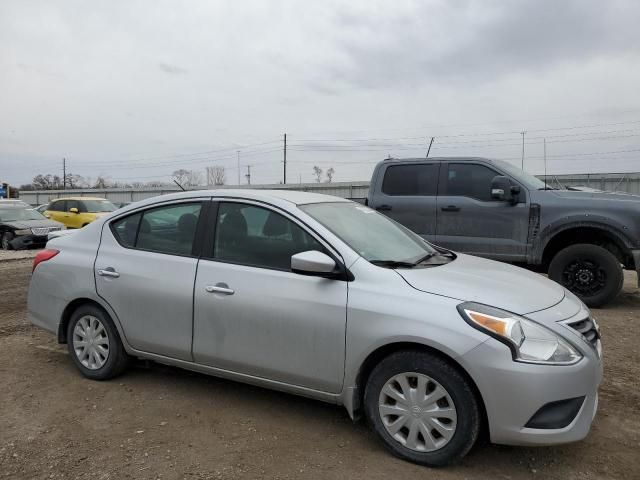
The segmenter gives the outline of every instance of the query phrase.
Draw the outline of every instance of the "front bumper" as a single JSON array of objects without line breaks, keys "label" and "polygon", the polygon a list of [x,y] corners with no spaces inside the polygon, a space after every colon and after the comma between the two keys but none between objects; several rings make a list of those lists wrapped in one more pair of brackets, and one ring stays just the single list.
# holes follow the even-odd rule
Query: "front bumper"
[{"label": "front bumper", "polygon": [[38,247],[45,247],[47,240],[47,235],[32,235],[21,235],[16,237],[10,242],[13,249],[17,250]]},{"label": "front bumper", "polygon": [[[548,445],[578,441],[584,438],[588,433],[597,409],[598,399],[597,390],[602,378],[601,346],[599,336],[595,345],[590,344],[571,324],[591,317],[588,309],[572,294],[567,292],[564,300],[548,309],[524,315],[546,326],[570,341],[582,354],[583,358],[574,365],[548,365],[530,364],[513,361],[510,350],[503,343],[491,338],[458,359],[474,380],[483,398],[488,420],[491,442],[515,445]],[[540,417],[535,417],[538,412],[549,412],[550,405],[559,405],[565,400],[583,398],[580,408],[571,412],[571,417],[555,423],[563,428],[553,428],[550,421],[545,428],[530,428],[526,425],[540,425]]]},{"label": "front bumper", "polygon": [[[513,361],[509,349],[499,341],[491,338],[459,359],[474,379],[484,401],[488,420],[491,442],[496,443],[514,445],[547,445],[579,441],[587,435],[596,412],[598,400],[597,390],[602,378],[602,363],[593,350],[587,345],[581,349],[585,357],[574,365],[560,366],[527,364]],[[530,428],[524,427],[540,409],[549,403],[578,397],[585,397],[580,409],[571,422],[564,428],[550,429]],[[593,353],[585,354],[588,349]]]}]

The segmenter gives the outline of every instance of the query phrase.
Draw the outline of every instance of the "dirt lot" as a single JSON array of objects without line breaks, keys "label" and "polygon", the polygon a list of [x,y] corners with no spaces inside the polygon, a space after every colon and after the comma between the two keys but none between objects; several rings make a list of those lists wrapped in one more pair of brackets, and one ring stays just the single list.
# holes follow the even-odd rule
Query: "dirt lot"
[{"label": "dirt lot", "polygon": [[589,437],[580,443],[550,448],[518,448],[484,445],[476,447],[460,465],[434,471],[407,463],[389,456],[362,422],[353,425],[343,408],[157,365],[140,365],[116,380],[99,383],[83,379],[67,356],[65,347],[57,345],[53,337],[28,325],[26,317],[26,294],[30,273],[30,260],[0,261],[0,461],[0,478],[156,479],[289,478],[386,478],[503,479],[539,478],[550,479],[640,479],[640,352],[640,294],[629,275],[624,292],[612,306],[595,312],[603,330],[605,353],[605,379],[600,391],[600,408]]}]

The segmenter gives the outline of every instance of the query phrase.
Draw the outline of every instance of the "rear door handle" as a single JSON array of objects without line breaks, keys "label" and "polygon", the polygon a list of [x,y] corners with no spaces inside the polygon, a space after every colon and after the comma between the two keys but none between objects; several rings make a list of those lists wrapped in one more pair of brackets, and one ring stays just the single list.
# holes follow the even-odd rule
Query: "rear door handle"
[{"label": "rear door handle", "polygon": [[99,269],[97,273],[101,276],[106,277],[118,278],[121,275],[112,267],[108,267],[104,269]]},{"label": "rear door handle", "polygon": [[381,205],[377,207],[376,206],[376,210],[381,211],[388,211],[392,210],[392,207],[389,205],[384,204],[386,205]]},{"label": "rear door handle", "polygon": [[218,283],[215,285],[209,285],[205,287],[205,290],[209,293],[218,293],[226,295],[232,295],[236,292],[233,289],[229,288],[227,284],[220,282],[222,283]]},{"label": "rear door handle", "polygon": [[460,207],[458,207],[454,205],[448,205],[450,206],[442,207],[441,206],[441,210],[447,212],[456,212],[460,211]]}]

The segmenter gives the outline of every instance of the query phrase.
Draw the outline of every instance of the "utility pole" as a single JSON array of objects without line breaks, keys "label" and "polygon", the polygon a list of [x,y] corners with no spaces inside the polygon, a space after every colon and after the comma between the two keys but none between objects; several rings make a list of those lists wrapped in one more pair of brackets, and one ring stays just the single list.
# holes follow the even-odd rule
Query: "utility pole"
[{"label": "utility pole", "polygon": [[521,133],[522,137],[522,152],[521,165],[521,169],[524,170],[524,164],[525,146],[525,137],[526,131],[522,131]]},{"label": "utility pole", "polygon": [[431,137],[431,138],[428,149],[426,154],[426,158],[428,158],[432,145],[434,141],[434,137]]},{"label": "utility pole", "polygon": [[247,184],[250,185],[251,185],[251,174],[250,169],[251,165],[247,165],[247,174],[245,176],[247,180]]},{"label": "utility pole", "polygon": [[63,190],[66,190],[66,158],[63,158]]},{"label": "utility pole", "polygon": [[287,183],[286,177],[287,157],[287,135],[288,134],[284,133],[284,153],[283,174],[283,184]]},{"label": "utility pole", "polygon": [[546,138],[544,138],[543,141],[543,148],[544,156],[543,154],[544,162],[544,168],[545,186],[545,191],[547,188],[547,164],[546,145]]},{"label": "utility pole", "polygon": [[240,150],[237,150],[237,182],[239,186],[241,184],[240,177],[241,174],[240,169]]}]

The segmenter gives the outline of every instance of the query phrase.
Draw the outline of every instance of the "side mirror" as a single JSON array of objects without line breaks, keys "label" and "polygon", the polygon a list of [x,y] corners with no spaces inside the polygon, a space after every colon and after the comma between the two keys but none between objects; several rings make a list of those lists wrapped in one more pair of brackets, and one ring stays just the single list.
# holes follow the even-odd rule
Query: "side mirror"
[{"label": "side mirror", "polygon": [[509,178],[501,175],[493,177],[491,184],[491,197],[496,200],[513,203],[517,203],[518,197],[520,190],[520,186],[512,186]]},{"label": "side mirror", "polygon": [[293,255],[291,258],[291,270],[295,273],[306,275],[313,275],[322,276],[328,274],[334,273],[336,268],[336,263],[330,256],[318,251],[306,251]]},{"label": "side mirror", "polygon": [[76,215],[79,211],[78,208],[74,207],[70,208],[69,211],[71,213],[75,213]]}]

